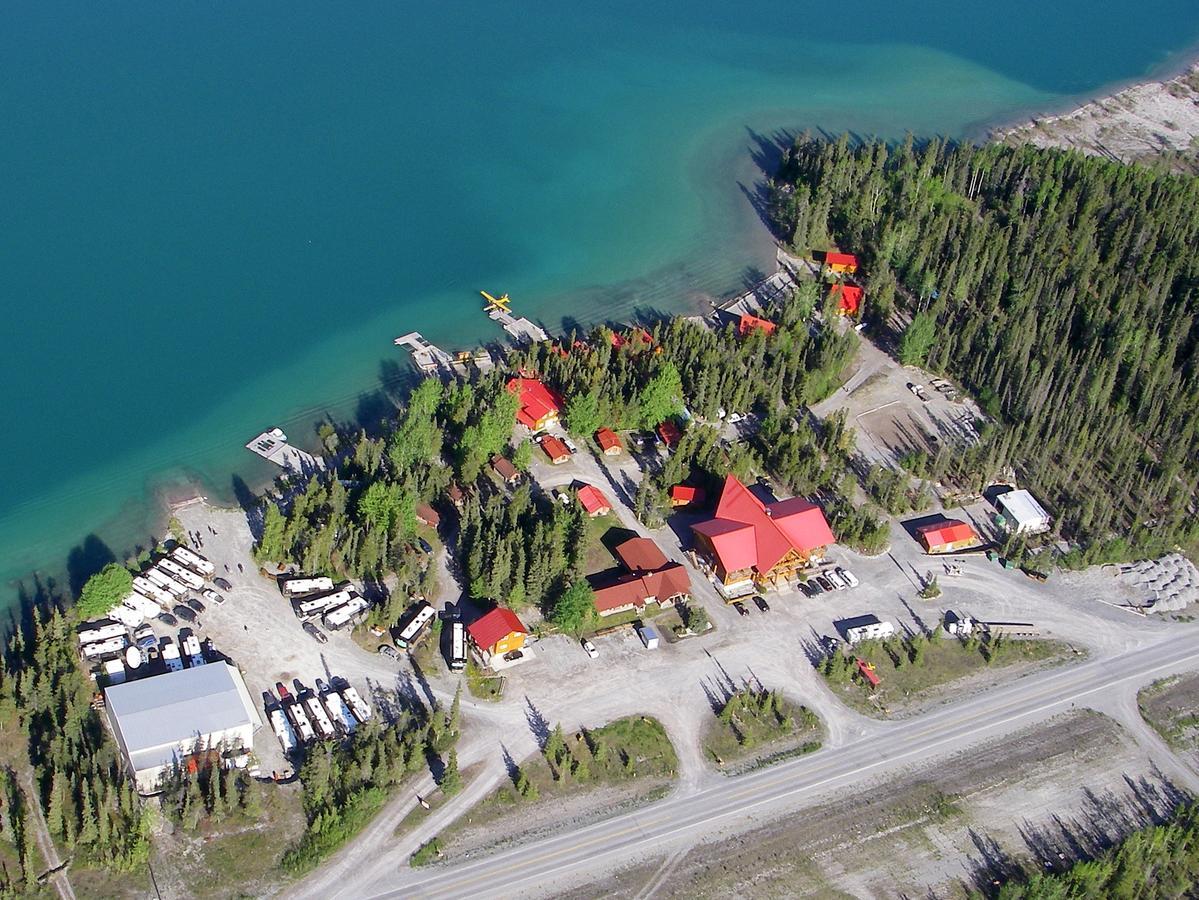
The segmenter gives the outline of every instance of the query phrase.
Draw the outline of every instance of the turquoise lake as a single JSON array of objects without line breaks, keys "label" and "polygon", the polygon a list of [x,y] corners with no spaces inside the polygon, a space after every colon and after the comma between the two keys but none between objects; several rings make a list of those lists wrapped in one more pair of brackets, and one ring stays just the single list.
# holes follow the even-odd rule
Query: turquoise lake
[{"label": "turquoise lake", "polygon": [[17,582],[35,570],[63,584],[70,553],[76,579],[109,551],[120,558],[161,527],[160,497],[193,482],[214,498],[230,499],[234,474],[255,485],[272,472],[242,447],[257,431],[277,423],[303,443],[321,419],[370,415],[380,384],[401,381],[408,361],[390,340],[411,329],[454,349],[501,336],[481,312],[477,290],[511,293],[515,309],[551,328],[682,310],[736,289],[772,265],[773,249],[745,194],[762,175],[753,161],[760,142],[806,129],[900,138],[905,131],[973,138],[989,125],[1175,67],[1199,39],[1199,3],[1169,0],[1127,6],[1100,2],[763,2],[553,3],[95,3],[10,5],[0,40],[0,294],[6,328],[0,363],[0,406],[7,429],[0,493],[0,604],[17,597]]}]

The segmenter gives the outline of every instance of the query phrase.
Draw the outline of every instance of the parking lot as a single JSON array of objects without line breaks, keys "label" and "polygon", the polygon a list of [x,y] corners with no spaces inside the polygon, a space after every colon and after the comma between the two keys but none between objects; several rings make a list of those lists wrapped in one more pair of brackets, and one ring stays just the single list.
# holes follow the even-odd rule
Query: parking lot
[{"label": "parking lot", "polygon": [[955,399],[934,387],[933,380],[921,370],[902,366],[867,340],[861,339],[854,370],[841,388],[830,397],[813,407],[813,412],[822,419],[839,410],[845,410],[846,422],[857,432],[857,448],[869,465],[877,464],[895,467],[902,455],[914,449],[934,453],[941,446],[964,446],[978,441],[976,422],[984,416],[972,400],[959,396]]}]

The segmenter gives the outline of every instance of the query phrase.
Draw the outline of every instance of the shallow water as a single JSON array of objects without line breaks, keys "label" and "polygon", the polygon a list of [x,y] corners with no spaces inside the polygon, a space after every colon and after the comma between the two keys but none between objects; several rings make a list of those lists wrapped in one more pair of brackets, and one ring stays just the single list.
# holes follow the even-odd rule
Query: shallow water
[{"label": "shallow water", "polygon": [[234,473],[252,483],[271,473],[242,447],[261,428],[277,423],[302,440],[322,418],[371,415],[370,392],[403,378],[406,360],[390,338],[413,328],[453,348],[500,336],[481,313],[476,290],[510,291],[517,310],[552,328],[677,310],[737,288],[772,261],[770,244],[743,192],[760,177],[754,154],[780,134],[806,129],[874,135],[975,134],[985,123],[1162,69],[1199,38],[1199,4],[1169,1],[1145,4],[1137,16],[1105,3],[880,3],[856,0],[840,5],[694,2],[612,3],[585,9],[535,0],[518,7],[477,2],[353,4],[352,11],[323,4],[54,4],[10,10],[0,37],[0,298],[9,326],[0,365],[0,408],[9,427],[0,492],[0,578],[10,602],[14,581],[36,568],[57,579],[72,547],[77,575],[111,551],[121,557],[155,529],[156,494],[188,480],[228,499]]}]

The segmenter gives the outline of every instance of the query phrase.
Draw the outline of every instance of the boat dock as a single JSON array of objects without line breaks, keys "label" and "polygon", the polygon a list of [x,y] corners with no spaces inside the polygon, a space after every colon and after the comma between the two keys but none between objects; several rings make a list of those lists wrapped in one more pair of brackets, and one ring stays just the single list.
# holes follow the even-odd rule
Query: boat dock
[{"label": "boat dock", "polygon": [[419,333],[414,331],[394,339],[394,344],[409,349],[412,355],[414,364],[423,374],[430,374],[440,371],[450,371],[455,361],[451,355],[430,342]]},{"label": "boat dock", "polygon": [[324,470],[325,462],[322,458],[290,445],[283,430],[276,427],[263,432],[248,443],[245,447],[263,458],[294,474],[305,475]]},{"label": "boat dock", "polygon": [[488,313],[489,318],[499,323],[503,328],[518,344],[525,343],[535,343],[547,341],[550,337],[542,328],[527,318],[521,317],[514,317],[509,311],[499,308],[492,308]]}]

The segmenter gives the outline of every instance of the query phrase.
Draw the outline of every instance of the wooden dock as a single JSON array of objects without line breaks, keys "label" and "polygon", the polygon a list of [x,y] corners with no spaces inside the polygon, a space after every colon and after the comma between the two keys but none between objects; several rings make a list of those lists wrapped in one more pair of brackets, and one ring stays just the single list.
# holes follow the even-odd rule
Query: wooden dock
[{"label": "wooden dock", "polygon": [[510,313],[501,309],[491,309],[488,313],[489,318],[499,323],[504,329],[518,344],[543,342],[549,339],[548,334],[539,326],[527,318],[521,317],[515,317]]},{"label": "wooden dock", "polygon": [[430,342],[419,333],[414,331],[394,339],[394,345],[408,348],[412,355],[414,363],[423,374],[430,374],[440,371],[448,372],[452,370],[455,360],[450,354]]},{"label": "wooden dock", "polygon": [[325,460],[291,445],[282,429],[276,427],[263,432],[248,443],[245,447],[263,458],[279,466],[287,471],[302,475],[309,475],[325,469]]}]

